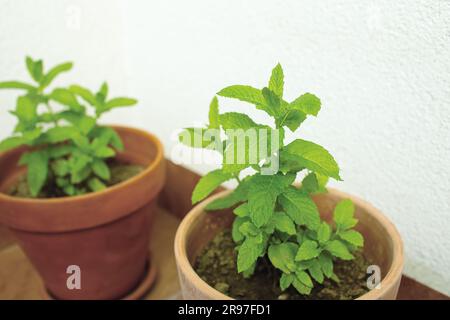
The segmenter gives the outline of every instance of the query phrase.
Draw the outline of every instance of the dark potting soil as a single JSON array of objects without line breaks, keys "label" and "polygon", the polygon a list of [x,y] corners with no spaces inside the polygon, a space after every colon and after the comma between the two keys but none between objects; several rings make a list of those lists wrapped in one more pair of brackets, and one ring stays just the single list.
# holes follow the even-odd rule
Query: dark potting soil
[{"label": "dark potting soil", "polygon": [[[106,183],[107,187],[112,186],[129,179],[143,171],[144,167],[137,165],[122,163],[114,161],[108,163],[109,169],[110,167],[111,177],[110,181]],[[53,198],[64,197],[68,196],[56,185],[55,180],[50,177],[48,182],[42,189],[37,198]],[[16,197],[28,198],[32,197],[29,191],[26,175],[22,175],[19,179],[16,184],[13,185],[9,191],[9,194]]]},{"label": "dark potting soil", "polygon": [[283,292],[279,287],[280,272],[273,267],[268,259],[261,258],[258,262],[255,272],[249,279],[237,273],[235,244],[232,239],[231,232],[227,230],[220,233],[206,246],[195,261],[194,268],[201,278],[214,288],[231,297],[238,299],[246,299],[255,300],[264,299],[303,300],[347,300],[354,299],[369,291],[366,285],[367,276],[366,271],[370,264],[365,258],[361,252],[354,252],[355,259],[350,261],[336,260],[334,264],[334,271],[340,281],[338,283],[326,278],[323,284],[314,283],[314,288],[310,295],[300,295],[292,286]]}]

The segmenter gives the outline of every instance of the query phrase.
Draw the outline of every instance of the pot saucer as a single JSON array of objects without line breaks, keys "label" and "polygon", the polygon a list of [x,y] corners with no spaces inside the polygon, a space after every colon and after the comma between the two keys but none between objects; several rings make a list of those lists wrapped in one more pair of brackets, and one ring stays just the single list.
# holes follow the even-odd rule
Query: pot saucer
[{"label": "pot saucer", "polygon": [[[150,258],[150,254],[148,255],[146,266],[146,270],[138,285],[130,292],[119,300],[137,300],[143,297],[150,289],[153,285],[155,281],[157,273],[157,270],[154,264],[151,263]],[[57,300],[42,284],[41,291],[41,295],[44,300]]]}]

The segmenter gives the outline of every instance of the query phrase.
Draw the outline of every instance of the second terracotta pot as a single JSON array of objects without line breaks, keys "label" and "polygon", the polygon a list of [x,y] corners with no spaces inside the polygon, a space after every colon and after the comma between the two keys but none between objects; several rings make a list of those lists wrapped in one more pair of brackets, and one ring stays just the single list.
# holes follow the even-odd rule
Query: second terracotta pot
[{"label": "second terracotta pot", "polygon": [[[365,237],[364,253],[369,260],[380,267],[382,278],[380,287],[372,290],[358,298],[363,300],[386,299],[395,299],[397,294],[401,279],[404,261],[403,254],[403,245],[399,234],[394,225],[378,210],[366,202],[352,195],[329,188],[329,192],[313,198],[318,207],[321,217],[327,221],[331,221],[333,209],[340,200],[350,199],[354,202],[356,210],[355,215],[359,222],[356,228]],[[229,210],[215,212],[208,212],[204,210],[208,203],[219,197],[227,195],[230,191],[224,191],[207,199],[196,206],[185,216],[176,233],[174,249],[183,299],[198,299],[202,300],[219,299],[232,299],[218,291],[202,280],[192,267],[198,255],[208,242],[212,240],[216,234],[225,228],[230,228],[235,215]]]},{"label": "second terracotta pot", "polygon": [[[25,149],[16,149],[0,155],[0,222],[6,225],[12,230],[21,246],[41,276],[49,295],[59,299],[117,299],[122,298],[135,289],[145,276],[148,260],[149,233],[156,197],[163,186],[165,178],[165,165],[162,145],[155,136],[140,130],[122,127],[114,127],[124,141],[125,151],[117,155],[117,159],[144,166],[144,171],[128,180],[99,192],[78,196],[53,199],[26,199],[8,196],[5,192],[26,169],[17,167],[17,161]],[[70,289],[67,285],[67,281],[72,272],[68,266],[76,266],[80,268],[81,289]]]}]

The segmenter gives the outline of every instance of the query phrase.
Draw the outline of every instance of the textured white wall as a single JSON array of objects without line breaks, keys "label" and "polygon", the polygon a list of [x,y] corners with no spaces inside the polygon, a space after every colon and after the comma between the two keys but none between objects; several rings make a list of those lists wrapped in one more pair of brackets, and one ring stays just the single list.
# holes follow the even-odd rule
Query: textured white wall
[{"label": "textured white wall", "polygon": [[[450,117],[450,0],[344,1],[308,1],[292,0],[276,1],[208,0],[114,1],[0,1],[0,74],[2,79],[24,74],[22,66],[18,64],[26,52],[47,58],[53,62],[67,58],[76,60],[76,70],[66,81],[80,79],[89,85],[95,85],[106,78],[112,83],[112,90],[119,94],[128,93],[141,99],[139,109],[118,111],[106,120],[143,127],[158,134],[165,143],[168,156],[175,143],[173,139],[174,130],[206,121],[208,104],[214,93],[226,85],[238,83],[265,86],[271,68],[280,61],[286,73],[286,97],[292,99],[302,92],[310,91],[322,98],[323,108],[317,119],[310,119],[302,126],[301,136],[321,144],[330,150],[340,164],[344,181],[332,185],[363,197],[381,209],[396,224],[404,239],[406,252],[406,274],[450,295],[450,275],[446,272],[450,265]],[[82,13],[81,30],[67,29],[67,7],[79,7]],[[240,109],[253,115],[261,122],[265,122],[265,115],[248,105],[228,102],[221,105],[223,110]],[[2,115],[0,119],[0,135],[5,135],[11,122]],[[189,165],[195,170],[206,172],[211,166]],[[4,95],[0,94],[0,110],[4,110]]]},{"label": "textured white wall", "polygon": [[[25,55],[29,55],[35,58],[43,58],[47,68],[64,61],[75,61],[72,72],[62,75],[55,81],[55,85],[63,85],[78,82],[94,89],[98,89],[104,80],[108,80],[111,94],[124,94],[130,91],[127,87],[127,63],[124,57],[122,29],[122,16],[114,1],[102,0],[91,1],[87,0],[19,0],[0,0],[0,80],[24,80],[29,78],[25,66]],[[13,118],[7,115],[5,111],[14,108],[16,92],[8,91],[0,91],[0,136],[3,137],[13,129]],[[127,112],[122,110],[117,113],[123,116]]]}]

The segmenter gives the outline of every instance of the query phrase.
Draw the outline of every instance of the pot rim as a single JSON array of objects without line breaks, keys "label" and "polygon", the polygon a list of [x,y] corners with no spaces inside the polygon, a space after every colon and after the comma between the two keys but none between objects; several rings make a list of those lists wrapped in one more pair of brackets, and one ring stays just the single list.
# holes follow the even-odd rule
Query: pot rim
[{"label": "pot rim", "polygon": [[[397,229],[391,221],[372,205],[363,199],[333,188],[327,188],[329,194],[333,194],[343,198],[349,198],[358,206],[362,208],[382,224],[392,240],[393,246],[393,259],[390,267],[380,284],[380,289],[374,289],[355,299],[358,300],[373,300],[379,298],[383,292],[388,291],[397,284],[396,278],[401,277],[404,263],[404,258],[403,243],[400,235]],[[232,300],[234,299],[224,294],[212,287],[199,276],[194,270],[188,259],[186,249],[187,241],[186,237],[190,232],[194,221],[203,214],[207,214],[204,209],[209,203],[218,198],[223,197],[232,192],[232,190],[226,190],[209,197],[198,204],[187,214],[180,224],[176,233],[174,244],[175,257],[177,262],[178,268],[182,269],[185,276],[191,279],[197,284],[197,288],[204,296],[208,296],[218,300]]]},{"label": "pot rim", "polygon": [[[45,203],[48,204],[59,204],[63,203],[67,204],[73,202],[77,202],[90,199],[113,192],[118,189],[122,189],[135,182],[152,171],[160,164],[163,159],[163,146],[159,139],[151,133],[137,128],[117,125],[105,125],[114,129],[131,131],[146,136],[156,147],[157,152],[155,158],[145,169],[134,176],[126,180],[97,192],[92,192],[82,195],[58,197],[59,198],[27,198],[15,197],[2,192],[0,192],[0,200],[18,203],[37,204],[36,205]],[[21,147],[19,147],[0,154],[0,157],[9,152],[11,152]]]}]

